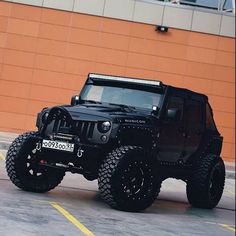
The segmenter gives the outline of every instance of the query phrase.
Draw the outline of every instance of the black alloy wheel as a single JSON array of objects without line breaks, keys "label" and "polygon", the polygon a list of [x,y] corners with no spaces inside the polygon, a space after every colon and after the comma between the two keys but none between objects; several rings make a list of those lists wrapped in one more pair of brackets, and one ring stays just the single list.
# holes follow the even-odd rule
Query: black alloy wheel
[{"label": "black alloy wheel", "polygon": [[46,192],[54,188],[59,184],[60,184],[66,172],[59,170],[50,169],[39,164],[44,163],[44,159],[42,158],[39,159],[37,155],[36,144],[37,146],[37,132],[29,132],[21,135],[16,138],[11,145],[7,153],[6,160],[6,169],[11,181],[18,187],[26,191],[39,192]]},{"label": "black alloy wheel", "polygon": [[191,205],[195,207],[212,209],[212,208],[216,207],[220,200],[223,193],[225,181],[225,168],[223,160],[219,157],[214,155],[207,155],[201,158],[197,164],[190,179],[187,182],[187,194],[188,200]]},{"label": "black alloy wheel", "polygon": [[161,181],[158,177],[158,172],[155,163],[148,158],[142,148],[134,146],[123,146],[109,153],[101,167],[99,173],[98,184],[102,199],[113,208],[125,211],[132,211],[134,212],[141,211],[149,207],[156,199],[160,191],[161,185]]}]

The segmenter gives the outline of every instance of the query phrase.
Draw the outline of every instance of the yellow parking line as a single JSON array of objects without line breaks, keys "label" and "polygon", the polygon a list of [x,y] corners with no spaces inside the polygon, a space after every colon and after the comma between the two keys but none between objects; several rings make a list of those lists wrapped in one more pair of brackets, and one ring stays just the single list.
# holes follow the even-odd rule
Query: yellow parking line
[{"label": "yellow parking line", "polygon": [[49,203],[56,209],[66,218],[78,228],[79,228],[81,232],[82,232],[87,236],[95,236],[94,234],[81,223],[73,216],[67,211],[63,208],[57,203],[53,202]]},{"label": "yellow parking line", "polygon": [[235,227],[229,226],[231,225],[223,224],[217,224],[229,230],[230,231],[235,233]]},{"label": "yellow parking line", "polygon": [[5,161],[5,159],[4,155],[0,152],[0,160]]},{"label": "yellow parking line", "polygon": [[225,189],[226,192],[231,194],[234,195],[235,195],[235,192],[231,191],[232,190]]},{"label": "yellow parking line", "polygon": [[211,224],[218,225],[230,231],[235,233],[235,227],[227,224],[224,224],[212,222],[207,222],[205,223]]}]

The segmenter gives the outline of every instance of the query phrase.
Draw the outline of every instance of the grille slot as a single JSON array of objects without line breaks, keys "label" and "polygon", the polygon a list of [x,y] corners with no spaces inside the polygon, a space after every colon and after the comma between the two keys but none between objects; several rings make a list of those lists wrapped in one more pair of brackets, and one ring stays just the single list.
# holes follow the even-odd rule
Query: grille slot
[{"label": "grille slot", "polygon": [[84,123],[81,134],[82,137],[86,137],[87,135],[87,134],[89,123],[85,122]]},{"label": "grille slot", "polygon": [[88,138],[92,138],[95,125],[94,123],[90,123],[89,129],[88,132]]},{"label": "grille slot", "polygon": [[59,128],[59,122],[61,122],[57,119],[55,119],[54,122],[53,129],[53,133],[57,133]]},{"label": "grille slot", "polygon": [[75,129],[74,134],[78,135],[81,139],[88,139],[92,138],[94,129],[95,127],[95,123],[93,122],[82,121],[78,121],[75,126]]},{"label": "grille slot", "polygon": [[62,133],[69,134],[70,132],[71,126],[68,124],[69,123],[64,120],[59,120],[58,122],[58,126],[56,134],[57,133]]}]

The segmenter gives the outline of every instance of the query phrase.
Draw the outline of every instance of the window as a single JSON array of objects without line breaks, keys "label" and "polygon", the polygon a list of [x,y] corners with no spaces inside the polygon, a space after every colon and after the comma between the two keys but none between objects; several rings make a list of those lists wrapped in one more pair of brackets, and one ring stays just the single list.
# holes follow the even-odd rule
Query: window
[{"label": "window", "polygon": [[228,12],[234,11],[235,7],[235,0],[226,0],[224,1],[223,2],[223,10],[226,11],[230,11]]},{"label": "window", "polygon": [[170,109],[178,109],[180,113],[180,120],[182,120],[183,115],[184,99],[179,97],[171,97],[168,102],[167,109],[167,110]]},{"label": "window", "polygon": [[202,116],[201,103],[196,101],[191,100],[187,102],[186,112],[186,116],[189,124],[190,123],[196,125],[197,125],[201,124],[202,120]]},{"label": "window", "polygon": [[158,0],[158,1],[174,3],[176,4],[200,7],[204,8],[217,10],[220,11],[234,12],[235,14],[235,0]]},{"label": "window", "polygon": [[215,123],[213,118],[211,109],[210,108],[209,104],[206,104],[206,128],[209,130],[215,131],[216,129]]},{"label": "window", "polygon": [[181,5],[182,4],[196,6],[207,8],[214,9],[218,9],[218,3],[219,5],[218,1],[220,0],[180,0]]}]

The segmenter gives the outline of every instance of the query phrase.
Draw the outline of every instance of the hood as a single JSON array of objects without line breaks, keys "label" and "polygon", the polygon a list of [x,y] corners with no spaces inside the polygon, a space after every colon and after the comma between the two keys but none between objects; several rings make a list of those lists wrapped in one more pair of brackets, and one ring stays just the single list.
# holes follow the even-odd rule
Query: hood
[{"label": "hood", "polygon": [[64,106],[64,110],[65,108],[71,116],[73,120],[95,121],[95,122],[107,120],[114,121],[129,123],[146,123],[148,117],[150,117],[150,113],[144,111],[136,110],[136,109],[120,107],[115,105],[92,104],[91,104],[79,104],[81,105],[71,106]]}]

